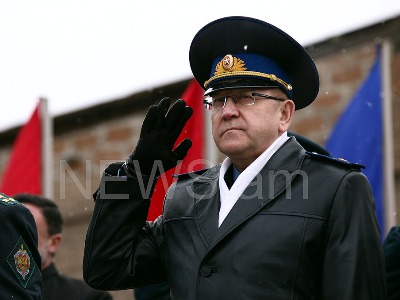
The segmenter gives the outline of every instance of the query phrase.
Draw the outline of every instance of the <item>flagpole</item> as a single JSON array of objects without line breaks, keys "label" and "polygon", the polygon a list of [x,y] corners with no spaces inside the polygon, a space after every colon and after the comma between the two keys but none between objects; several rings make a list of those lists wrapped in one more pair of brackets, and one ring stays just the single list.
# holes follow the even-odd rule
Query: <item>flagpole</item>
[{"label": "flagpole", "polygon": [[396,210],[395,197],[394,174],[394,158],[393,147],[392,110],[392,101],[391,84],[392,80],[391,75],[391,45],[388,40],[384,40],[382,44],[382,71],[383,83],[382,81],[383,93],[382,109],[383,115],[382,117],[383,121],[383,144],[384,174],[384,194],[385,224],[385,233],[386,235],[392,226],[396,225]]},{"label": "flagpole", "polygon": [[42,195],[50,199],[53,199],[53,161],[53,153],[52,149],[53,143],[52,119],[48,111],[48,100],[44,98],[39,98],[40,111],[40,115],[42,122],[42,141],[41,139],[42,171],[41,173],[42,177]]},{"label": "flagpole", "polygon": [[210,115],[210,112],[206,110],[203,107],[204,111],[203,115],[204,117],[204,132],[203,130],[205,145],[205,155],[207,167],[211,167],[217,164],[218,162],[218,151],[215,145],[212,135],[212,127]]}]

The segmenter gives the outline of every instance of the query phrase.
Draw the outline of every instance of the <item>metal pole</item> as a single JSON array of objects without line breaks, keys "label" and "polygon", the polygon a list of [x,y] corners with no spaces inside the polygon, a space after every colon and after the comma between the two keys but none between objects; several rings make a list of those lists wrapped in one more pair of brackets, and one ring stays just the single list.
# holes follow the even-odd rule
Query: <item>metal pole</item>
[{"label": "metal pole", "polygon": [[210,115],[210,112],[205,110],[203,114],[204,118],[204,125],[205,123],[204,130],[205,151],[205,155],[207,167],[211,167],[217,164],[218,162],[218,149],[217,149],[212,136],[212,127]]},{"label": "metal pole", "polygon": [[41,152],[42,156],[42,195],[50,199],[53,199],[53,140],[52,119],[48,111],[48,100],[44,98],[40,98],[40,114],[42,122],[42,142],[41,140],[42,150]]},{"label": "metal pole", "polygon": [[392,96],[391,87],[392,83],[391,74],[391,45],[388,40],[384,40],[382,44],[382,73],[383,101],[382,106],[383,116],[383,139],[384,179],[384,194],[385,224],[385,234],[387,234],[391,227],[396,224],[396,212],[394,176],[395,176],[394,169],[393,137],[392,118]]}]

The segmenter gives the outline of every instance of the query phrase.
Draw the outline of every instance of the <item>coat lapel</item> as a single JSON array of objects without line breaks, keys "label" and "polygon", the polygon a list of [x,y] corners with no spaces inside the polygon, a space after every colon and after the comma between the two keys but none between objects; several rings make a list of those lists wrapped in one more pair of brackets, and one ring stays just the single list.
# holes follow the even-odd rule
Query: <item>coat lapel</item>
[{"label": "coat lapel", "polygon": [[218,165],[208,171],[197,179],[193,181],[193,196],[195,200],[195,219],[197,227],[207,247],[210,245],[218,229],[218,217],[220,205],[220,199],[218,183],[218,177],[220,166]]},{"label": "coat lapel", "polygon": [[209,250],[213,247],[227,235],[245,221],[253,216],[266,205],[273,200],[279,195],[284,192],[295,176],[291,176],[300,169],[305,152],[303,148],[298,144],[294,138],[290,138],[271,158],[261,171],[253,180],[243,193],[218,229],[212,241]]}]

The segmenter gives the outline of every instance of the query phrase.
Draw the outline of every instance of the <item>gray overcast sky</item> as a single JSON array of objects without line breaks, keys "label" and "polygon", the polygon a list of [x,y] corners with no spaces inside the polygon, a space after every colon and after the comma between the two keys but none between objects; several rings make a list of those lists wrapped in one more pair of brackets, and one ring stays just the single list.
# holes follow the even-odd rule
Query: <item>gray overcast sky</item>
[{"label": "gray overcast sky", "polygon": [[290,0],[270,1],[266,0],[224,1],[215,0],[183,1],[88,0],[50,1],[13,0],[0,2],[0,96],[1,106],[0,131],[22,124],[30,117],[38,97],[47,97],[50,113],[55,116],[140,91],[187,78],[191,75],[188,59],[188,50],[193,36],[203,26],[214,19],[231,15],[244,15],[262,19],[283,29],[305,46],[338,35],[345,33],[400,15],[400,0]]}]

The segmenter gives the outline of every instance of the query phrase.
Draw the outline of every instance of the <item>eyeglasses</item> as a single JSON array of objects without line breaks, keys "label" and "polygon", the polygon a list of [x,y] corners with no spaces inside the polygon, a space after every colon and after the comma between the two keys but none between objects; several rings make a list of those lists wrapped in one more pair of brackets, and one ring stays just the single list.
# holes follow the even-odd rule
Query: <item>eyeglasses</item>
[{"label": "eyeglasses", "polygon": [[269,99],[280,101],[283,101],[287,99],[278,98],[273,96],[252,92],[249,92],[241,94],[235,95],[213,96],[207,96],[204,100],[204,105],[207,110],[216,110],[224,108],[228,99],[232,99],[235,106],[249,106],[255,104],[256,100],[260,100],[260,98]]}]

